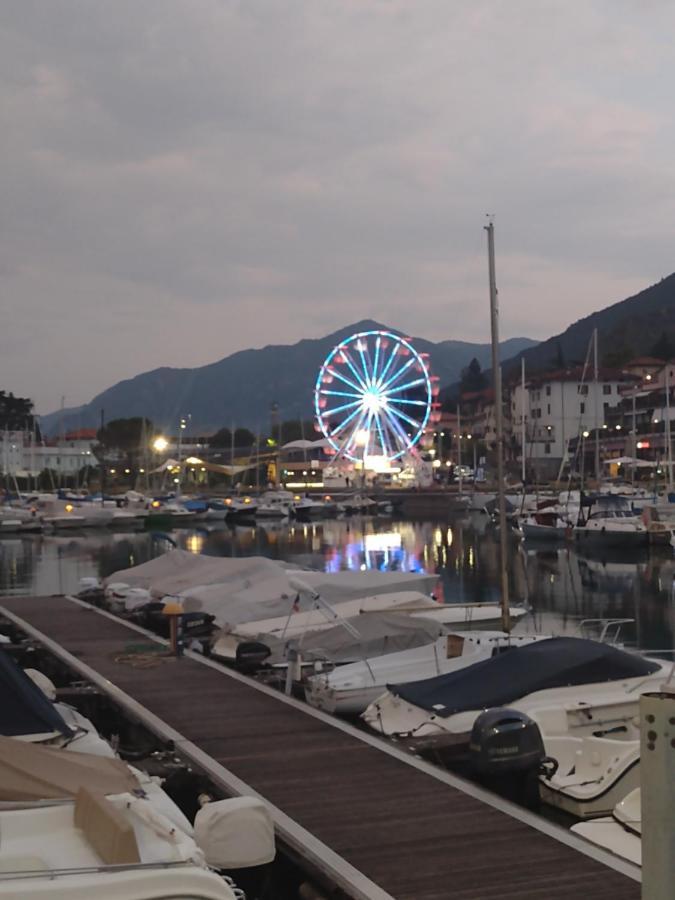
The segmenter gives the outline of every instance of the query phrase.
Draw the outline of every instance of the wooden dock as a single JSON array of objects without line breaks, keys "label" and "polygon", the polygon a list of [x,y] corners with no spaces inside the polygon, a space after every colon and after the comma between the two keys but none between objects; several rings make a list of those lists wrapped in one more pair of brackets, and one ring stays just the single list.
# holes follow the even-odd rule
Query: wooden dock
[{"label": "wooden dock", "polygon": [[405,753],[390,744],[336,720],[212,662],[190,655],[145,669],[128,664],[128,646],[148,640],[148,633],[74,600],[58,596],[1,598],[0,615],[6,615],[133,711],[140,712],[199,762],[207,760],[230,788],[255,791],[270,803],[283,837],[294,839],[297,851],[305,853],[351,897],[378,900],[498,900],[585,898],[592,900],[636,900],[640,897],[639,870],[591,847],[566,831]]}]

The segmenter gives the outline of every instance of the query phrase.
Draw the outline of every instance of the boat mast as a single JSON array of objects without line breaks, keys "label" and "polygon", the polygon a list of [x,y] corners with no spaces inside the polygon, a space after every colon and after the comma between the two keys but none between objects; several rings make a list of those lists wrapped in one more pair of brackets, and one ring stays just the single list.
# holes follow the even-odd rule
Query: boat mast
[{"label": "boat mast", "polygon": [[666,405],[666,420],[665,424],[666,438],[667,466],[667,478],[668,490],[670,493],[673,489],[672,470],[672,446],[671,435],[670,412],[670,392],[669,369],[670,362],[668,361],[665,368],[665,383]]},{"label": "boat mast", "polygon": [[525,411],[525,359],[523,355],[521,359],[521,458],[522,462],[521,469],[521,478],[523,485],[523,494],[525,493],[526,471],[526,434]]},{"label": "boat mast", "polygon": [[594,462],[596,483],[599,485],[600,481],[600,458],[599,435],[599,423],[598,414],[599,410],[598,395],[598,337],[597,328],[595,328],[593,334],[594,370],[594,420],[595,442],[595,458]]},{"label": "boat mast", "polygon": [[511,630],[508,576],[506,567],[507,553],[507,535],[505,487],[504,482],[502,387],[501,370],[499,360],[498,306],[496,280],[494,242],[494,225],[492,221],[485,227],[488,239],[488,252],[491,328],[493,383],[495,412],[499,522],[500,544],[500,564],[502,627],[508,634]]}]

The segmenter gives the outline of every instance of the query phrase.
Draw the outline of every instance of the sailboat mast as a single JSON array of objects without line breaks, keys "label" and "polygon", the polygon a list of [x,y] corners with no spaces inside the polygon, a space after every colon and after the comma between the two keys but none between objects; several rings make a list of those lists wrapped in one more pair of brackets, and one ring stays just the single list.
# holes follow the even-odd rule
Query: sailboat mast
[{"label": "sailboat mast", "polygon": [[670,422],[670,391],[669,368],[670,362],[668,361],[665,368],[665,383],[666,405],[666,420],[665,424],[666,440],[667,464],[667,478],[668,490],[670,493],[673,489],[672,456],[671,425]]},{"label": "sailboat mast", "polygon": [[600,468],[599,426],[599,419],[598,414],[599,410],[598,393],[599,388],[598,379],[598,337],[597,328],[595,328],[593,334],[594,370],[594,411],[595,455],[594,464],[596,481],[599,485],[601,473]]},{"label": "sailboat mast", "polygon": [[497,466],[500,545],[501,614],[502,628],[507,634],[511,630],[508,577],[506,565],[507,557],[507,533],[505,488],[504,481],[502,387],[501,370],[499,360],[498,306],[496,280],[494,241],[494,225],[492,221],[485,228],[488,238],[488,252],[491,328],[493,380],[495,412]]},{"label": "sailboat mast", "polygon": [[521,471],[521,478],[523,485],[523,493],[525,492],[526,472],[526,431],[525,408],[525,359],[523,355],[521,359],[521,456],[522,460]]}]

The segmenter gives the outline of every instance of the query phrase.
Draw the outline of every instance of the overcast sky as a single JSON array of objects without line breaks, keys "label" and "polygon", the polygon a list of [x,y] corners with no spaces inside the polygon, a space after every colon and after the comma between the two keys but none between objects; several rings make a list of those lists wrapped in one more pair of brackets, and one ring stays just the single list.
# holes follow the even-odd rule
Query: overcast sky
[{"label": "overcast sky", "polygon": [[547,337],[596,309],[622,299],[675,270],[672,229],[675,217],[673,112],[675,5],[667,0],[136,0],[3,0],[0,20],[1,198],[0,271],[3,313],[0,328],[0,387],[34,399],[39,413],[82,402],[118,380],[161,365],[200,366],[240,349],[318,336],[366,316],[430,339],[489,340],[484,213],[495,213],[502,336]]}]

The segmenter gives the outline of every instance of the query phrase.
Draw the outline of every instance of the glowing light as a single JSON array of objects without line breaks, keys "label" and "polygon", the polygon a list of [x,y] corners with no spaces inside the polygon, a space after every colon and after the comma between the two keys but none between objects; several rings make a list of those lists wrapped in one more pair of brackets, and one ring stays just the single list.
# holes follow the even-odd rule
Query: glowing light
[{"label": "glowing light", "polygon": [[65,507],[65,511],[68,513],[70,513],[72,512],[74,508],[72,504],[68,503]]},{"label": "glowing light", "polygon": [[156,509],[158,509],[161,505],[160,501],[156,500],[153,500],[151,504],[152,507]]},{"label": "glowing light", "polygon": [[203,461],[201,459],[194,456],[189,456],[185,461],[187,464],[192,465],[201,465]]},{"label": "glowing light", "polygon": [[152,446],[155,451],[159,453],[163,452],[167,449],[168,445],[168,441],[164,436],[159,436],[154,439]]}]

